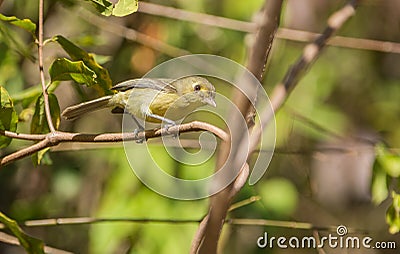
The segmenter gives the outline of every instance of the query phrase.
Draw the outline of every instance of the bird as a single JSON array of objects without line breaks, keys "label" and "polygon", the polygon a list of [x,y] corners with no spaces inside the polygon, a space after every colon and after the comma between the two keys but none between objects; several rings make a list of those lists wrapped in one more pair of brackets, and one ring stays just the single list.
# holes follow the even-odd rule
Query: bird
[{"label": "bird", "polygon": [[166,123],[166,128],[175,125],[175,121],[181,119],[192,112],[196,109],[202,106],[209,105],[216,108],[215,95],[216,91],[214,86],[205,78],[200,76],[187,76],[176,79],[141,78],[124,81],[112,87],[111,90],[116,92],[112,95],[104,96],[99,98],[68,107],[60,114],[67,120],[73,120],[89,112],[95,111],[104,108],[112,108],[112,113],[125,113],[131,115],[135,121],[139,129],[134,130],[137,133],[145,129],[139,123],[136,118],[139,118],[147,122],[156,123]]}]

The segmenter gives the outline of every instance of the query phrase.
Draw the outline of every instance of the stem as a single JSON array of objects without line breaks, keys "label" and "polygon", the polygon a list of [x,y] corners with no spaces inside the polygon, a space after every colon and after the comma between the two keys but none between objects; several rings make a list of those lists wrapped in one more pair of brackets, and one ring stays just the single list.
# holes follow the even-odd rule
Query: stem
[{"label": "stem", "polygon": [[32,145],[15,152],[0,159],[0,168],[10,163],[23,158],[48,147],[52,147],[61,143],[74,142],[96,143],[119,142],[146,139],[145,140],[175,133],[181,133],[199,131],[209,131],[225,142],[229,137],[229,135],[221,129],[213,125],[204,122],[194,121],[189,123],[173,126],[166,130],[164,128],[144,131],[138,133],[137,136],[134,132],[126,133],[113,133],[93,134],[75,133],[55,131],[47,134],[41,134],[37,135],[33,134],[22,134],[6,131],[0,131],[0,135],[19,139],[35,141],[41,141]]},{"label": "stem", "polygon": [[39,0],[39,21],[38,28],[39,26],[38,37],[38,49],[39,67],[40,77],[42,89],[44,100],[45,113],[50,132],[55,132],[55,128],[52,121],[50,108],[48,94],[46,86],[44,74],[43,53],[43,33],[44,13],[43,15],[44,9],[44,0]]}]

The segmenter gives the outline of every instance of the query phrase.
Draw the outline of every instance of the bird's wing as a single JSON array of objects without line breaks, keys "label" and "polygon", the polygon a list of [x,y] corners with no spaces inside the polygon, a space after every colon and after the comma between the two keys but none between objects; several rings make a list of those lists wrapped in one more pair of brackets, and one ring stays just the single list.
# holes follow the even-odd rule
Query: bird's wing
[{"label": "bird's wing", "polygon": [[111,88],[113,90],[122,91],[126,91],[133,88],[148,88],[152,89],[169,93],[176,92],[176,88],[175,87],[171,85],[172,79],[158,79],[142,78],[140,79],[134,79],[125,81],[120,83],[116,85]]}]

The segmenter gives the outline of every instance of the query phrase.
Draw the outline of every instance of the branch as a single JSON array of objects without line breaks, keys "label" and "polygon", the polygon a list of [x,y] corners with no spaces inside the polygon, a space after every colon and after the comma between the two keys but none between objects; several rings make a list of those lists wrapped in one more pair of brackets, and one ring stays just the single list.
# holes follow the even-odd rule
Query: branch
[{"label": "branch", "polygon": [[[139,5],[138,12],[179,20],[187,21],[200,24],[249,33],[253,33],[257,31],[257,27],[256,23],[232,19],[208,14],[189,11],[151,3],[143,2]],[[328,45],[347,48],[378,51],[378,52],[395,53],[400,54],[400,43],[385,41],[339,36],[335,36],[326,44]],[[287,28],[279,28],[275,36],[276,38],[302,42],[309,42],[321,35],[317,33]]]},{"label": "branch", "polygon": [[4,157],[0,159],[0,168],[12,162],[22,158],[26,157],[35,153],[41,150],[51,146],[48,139],[47,138],[43,140],[28,147],[22,149],[18,151]]},{"label": "branch", "polygon": [[321,246],[321,241],[318,230],[313,230],[313,235],[315,240],[316,238],[316,243],[318,247],[317,248],[318,253],[321,254],[326,254],[326,252],[322,249],[324,248],[318,246]]},{"label": "branch", "polygon": [[0,130],[0,135],[2,136],[6,136],[6,137],[18,139],[23,140],[36,141],[40,141],[46,138],[46,134],[31,134],[17,133],[5,130]]},{"label": "branch", "polygon": [[[193,224],[205,221],[206,220],[192,219],[174,219],[166,218],[168,219],[152,218],[106,218],[84,217],[73,217],[69,218],[55,218],[32,220],[17,222],[25,227],[44,227],[66,225],[83,225],[99,223],[116,223],[120,222],[133,223],[153,223],[176,224]],[[290,221],[272,220],[252,218],[230,218],[225,220],[225,224],[237,226],[263,226],[292,229],[311,230],[315,230],[331,232],[336,232],[337,225],[319,226],[308,222]],[[368,233],[365,229],[346,227],[349,233],[355,233],[366,234]],[[2,229],[6,226],[0,223],[0,229]]]},{"label": "branch", "polygon": [[[322,49],[325,47],[327,42],[340,27],[351,17],[355,14],[355,9],[357,6],[358,0],[351,0],[341,9],[330,16],[327,22],[327,26],[323,33],[311,43],[304,48],[303,53],[293,66],[292,65],[285,75],[285,76],[282,82],[276,85],[270,97],[273,110],[273,112],[267,109],[260,114],[261,123],[269,123],[273,116],[281,107],[286,100],[290,93],[298,83],[299,80],[321,53]],[[256,126],[253,131],[250,137],[250,151],[254,152],[258,145],[263,130],[266,126]]]},{"label": "branch", "polygon": [[256,32],[257,28],[254,23],[243,21],[236,20],[223,17],[196,12],[189,11],[161,5],[150,3],[145,2],[141,2],[138,9],[138,12],[165,17],[173,19],[187,21],[195,23],[198,23],[210,26],[224,28],[238,31],[247,32]]},{"label": "branch", "polygon": [[[0,242],[2,242],[13,245],[20,246],[21,246],[20,242],[19,242],[18,238],[15,237],[7,234],[3,232],[0,232]],[[44,246],[44,249],[45,253],[60,254],[72,254],[72,252],[70,252],[62,250],[47,246]]]},{"label": "branch", "polygon": [[319,55],[321,51],[324,47],[326,43],[333,35],[343,24],[346,21],[352,16],[354,15],[356,6],[357,0],[353,0],[346,4],[343,8],[332,15],[328,20],[328,26],[320,36],[314,40],[314,42],[307,45],[303,51],[303,55],[299,59],[290,69],[286,74],[282,83],[277,86],[283,85],[286,90],[291,91],[298,82],[298,80],[303,72],[308,69],[311,64]]},{"label": "branch", "polygon": [[228,140],[229,135],[219,128],[207,123],[198,121],[194,121],[189,123],[173,126],[167,130],[163,128],[151,130],[147,130],[139,133],[136,135],[133,133],[115,133],[93,134],[72,133],[56,131],[55,132],[41,135],[20,134],[7,131],[1,131],[0,135],[15,138],[34,141],[41,141],[4,157],[0,159],[0,168],[10,163],[30,155],[43,149],[67,142],[85,142],[89,143],[110,142],[117,142],[147,139],[155,138],[166,135],[196,131],[208,131],[214,134],[224,141]]},{"label": "branch", "polygon": [[[395,53],[400,54],[400,43],[385,41],[368,39],[358,38],[339,36],[333,36],[330,41],[326,42],[327,45],[348,48],[365,50],[369,50],[388,53]],[[293,41],[306,42],[313,40],[319,36],[321,36],[321,34],[305,31],[291,29],[285,28],[280,28],[276,35],[277,38],[291,40]]]},{"label": "branch", "polygon": [[[354,14],[357,1],[353,0],[340,10],[333,14],[328,20],[328,26],[320,37],[310,44],[305,47],[303,54],[300,58],[288,71],[283,81],[274,88],[271,98],[271,102],[274,113],[278,110],[284,102],[289,94],[298,82],[301,76],[318,56],[329,38]],[[210,209],[206,227],[204,231],[204,240],[202,241],[195,239],[194,244],[201,241],[201,244],[197,252],[202,253],[216,253],[219,236],[228,210],[228,205],[244,184],[247,178],[244,167],[233,185],[229,186],[223,191],[214,196],[211,200]],[[265,63],[260,64],[261,59],[260,55],[261,51],[259,47],[260,44],[265,46],[265,42],[256,40],[253,52],[260,52],[254,57],[250,57],[253,61],[250,62],[249,67],[254,67],[251,70],[255,76],[260,78],[260,69],[264,67]],[[239,147],[246,147],[245,142],[250,142],[250,151],[249,156],[255,150],[258,145],[263,130],[265,126],[255,126],[251,134],[250,141],[242,140]],[[266,124],[270,122],[273,116],[273,112],[268,109],[260,114],[261,123]],[[274,7],[273,3],[269,6],[273,1],[268,1],[267,9]],[[265,27],[261,27],[258,35],[263,34],[262,30],[269,31]],[[269,37],[273,37],[273,32]],[[265,15],[264,19],[269,17]],[[266,27],[268,24],[264,24]],[[243,181],[244,176],[246,177]]]},{"label": "branch", "polygon": [[39,26],[38,37],[38,47],[39,67],[40,77],[44,102],[45,113],[50,132],[54,132],[55,128],[52,121],[49,102],[47,89],[46,86],[44,74],[43,53],[43,27],[44,19],[43,15],[44,7],[44,0],[39,0],[39,21],[38,28]]},{"label": "branch", "polygon": [[[228,169],[232,177],[236,174],[236,170],[240,169],[236,178],[228,187],[211,198],[209,213],[202,224],[205,228],[201,226],[192,243],[191,253],[216,253],[219,239],[222,228],[232,200],[245,183],[249,174],[249,169],[247,164],[243,165],[238,165],[234,158],[236,158],[240,150],[240,144],[243,138],[243,134],[248,131],[244,126],[233,124],[231,132],[236,134],[231,137],[231,142],[225,142],[221,144],[220,153],[218,156],[216,170],[223,166]],[[270,51],[273,39],[279,23],[282,4],[282,0],[267,0],[262,12],[258,31],[256,32],[254,43],[250,53],[248,63],[248,69],[252,72],[254,76],[261,80],[268,55]],[[251,106],[250,101],[241,92],[233,96],[235,104],[239,110],[241,114],[232,112],[231,117],[227,120],[231,123],[237,123],[239,118],[247,115]],[[257,91],[251,91],[255,94],[249,96],[255,99]],[[246,82],[246,80],[241,80],[241,82]]]}]

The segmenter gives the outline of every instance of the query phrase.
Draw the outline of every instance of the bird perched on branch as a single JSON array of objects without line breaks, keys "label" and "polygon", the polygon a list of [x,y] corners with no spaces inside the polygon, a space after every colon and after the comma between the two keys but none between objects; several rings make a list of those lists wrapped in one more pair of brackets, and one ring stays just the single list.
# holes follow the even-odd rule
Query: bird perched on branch
[{"label": "bird perched on branch", "polygon": [[[104,108],[113,108],[112,113],[127,113],[133,116],[133,118],[138,126],[139,130],[143,130],[143,128],[136,119],[135,116],[148,122],[159,123],[163,122],[170,126],[175,124],[174,120],[181,119],[192,112],[199,107],[206,105],[210,105],[216,108],[215,95],[215,88],[207,79],[197,76],[188,76],[176,80],[168,79],[159,79],[145,78],[129,80],[119,83],[110,89],[117,91],[114,95],[105,96],[100,98],[78,104],[67,108],[62,112],[62,116],[68,120],[74,119],[86,113]],[[139,131],[135,130],[136,134]]]}]

